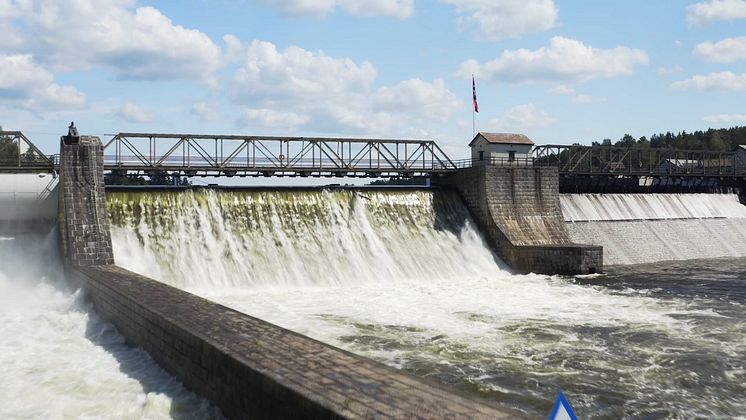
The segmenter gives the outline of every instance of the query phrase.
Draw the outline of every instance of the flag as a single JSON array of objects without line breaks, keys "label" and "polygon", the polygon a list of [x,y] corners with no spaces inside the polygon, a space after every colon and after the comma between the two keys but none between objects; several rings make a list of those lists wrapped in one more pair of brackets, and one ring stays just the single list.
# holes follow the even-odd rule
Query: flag
[{"label": "flag", "polygon": [[478,104],[477,100],[475,82],[474,75],[472,76],[473,94],[473,103],[474,111],[478,113],[479,112],[478,108]]}]

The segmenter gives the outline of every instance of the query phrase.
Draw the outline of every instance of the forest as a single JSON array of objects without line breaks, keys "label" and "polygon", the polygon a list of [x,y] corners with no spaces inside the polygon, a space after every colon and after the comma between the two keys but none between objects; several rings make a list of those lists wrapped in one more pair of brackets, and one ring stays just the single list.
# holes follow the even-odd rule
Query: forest
[{"label": "forest", "polygon": [[705,131],[696,131],[688,133],[686,131],[682,131],[676,134],[669,132],[657,134],[653,134],[650,138],[643,136],[638,139],[626,133],[620,140],[614,142],[610,139],[605,139],[599,142],[594,141],[592,145],[644,148],[662,148],[684,150],[732,151],[739,145],[746,144],[746,126],[737,126],[737,127],[717,129],[709,129]]}]

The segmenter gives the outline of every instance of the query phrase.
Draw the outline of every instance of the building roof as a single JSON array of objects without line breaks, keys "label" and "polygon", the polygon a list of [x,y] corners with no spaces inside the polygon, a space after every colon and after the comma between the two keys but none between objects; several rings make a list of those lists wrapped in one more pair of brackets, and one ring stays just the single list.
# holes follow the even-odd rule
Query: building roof
[{"label": "building roof", "polygon": [[746,150],[746,144],[742,144],[737,146],[736,151],[738,151],[738,149]]},{"label": "building roof", "polygon": [[511,144],[534,145],[534,142],[532,141],[526,136],[522,134],[506,133],[491,133],[479,132],[469,144],[469,147],[473,145],[475,141],[481,137],[489,143],[494,144]]}]

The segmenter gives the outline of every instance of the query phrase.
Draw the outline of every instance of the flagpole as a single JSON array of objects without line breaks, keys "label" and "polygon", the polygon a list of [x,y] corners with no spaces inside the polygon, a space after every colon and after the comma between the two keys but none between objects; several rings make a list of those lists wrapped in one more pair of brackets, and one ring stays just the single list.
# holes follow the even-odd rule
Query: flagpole
[{"label": "flagpole", "polygon": [[[472,134],[472,138],[474,138],[476,133],[475,132],[475,108],[473,102],[471,107],[472,111]],[[475,83],[474,74],[472,74],[473,88],[473,93],[475,96]]]}]

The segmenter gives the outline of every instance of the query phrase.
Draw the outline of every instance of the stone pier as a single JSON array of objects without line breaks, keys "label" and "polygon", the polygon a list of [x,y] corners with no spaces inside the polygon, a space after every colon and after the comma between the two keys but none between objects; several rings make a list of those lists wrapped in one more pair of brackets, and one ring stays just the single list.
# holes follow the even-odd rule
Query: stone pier
[{"label": "stone pier", "polygon": [[454,175],[444,179],[441,183],[455,188],[461,196],[493,249],[511,268],[520,273],[564,274],[568,275],[597,273],[603,270],[603,247],[572,243],[566,229],[559,201],[559,180],[557,167],[513,167],[494,165],[485,165],[460,170]]},{"label": "stone pier", "polygon": [[62,250],[67,264],[72,267],[112,264],[114,263],[104,188],[103,149],[100,138],[92,136],[64,136],[61,140],[58,221]]}]

